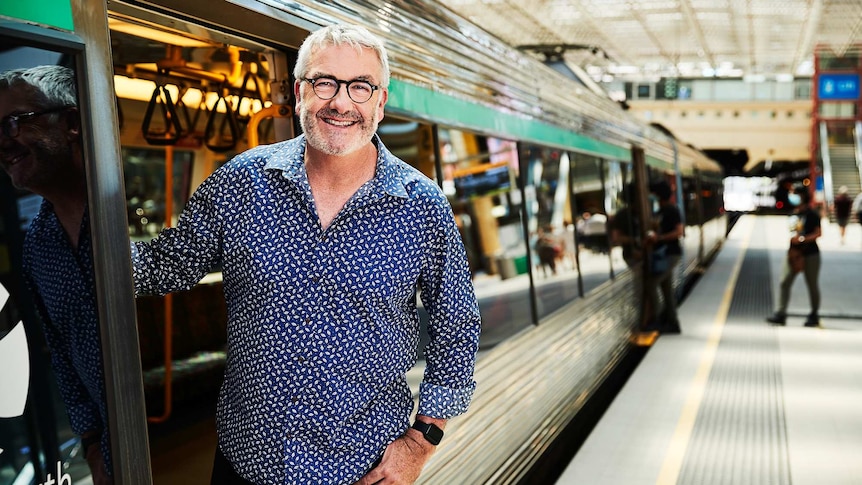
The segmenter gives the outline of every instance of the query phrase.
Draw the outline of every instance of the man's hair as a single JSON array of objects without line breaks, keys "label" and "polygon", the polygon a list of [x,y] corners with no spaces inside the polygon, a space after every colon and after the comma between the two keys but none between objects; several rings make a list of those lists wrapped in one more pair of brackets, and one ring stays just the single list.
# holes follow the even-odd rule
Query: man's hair
[{"label": "man's hair", "polygon": [[358,50],[365,48],[372,49],[376,53],[381,65],[382,76],[379,82],[382,88],[387,88],[389,84],[390,71],[387,53],[381,40],[363,27],[356,25],[333,24],[316,31],[305,39],[299,50],[296,64],[293,72],[295,79],[299,80],[307,76],[311,56],[324,47],[348,45]]},{"label": "man's hair", "polygon": [[20,86],[29,86],[25,95],[28,101],[38,105],[45,109],[68,106],[77,106],[77,89],[75,77],[73,70],[67,67],[56,65],[43,65],[30,68],[18,69],[7,71],[0,73],[0,91]]},{"label": "man's hair", "polygon": [[666,201],[670,199],[672,195],[672,188],[666,181],[662,180],[652,184],[650,187],[651,192],[652,192],[660,199],[658,200]]}]

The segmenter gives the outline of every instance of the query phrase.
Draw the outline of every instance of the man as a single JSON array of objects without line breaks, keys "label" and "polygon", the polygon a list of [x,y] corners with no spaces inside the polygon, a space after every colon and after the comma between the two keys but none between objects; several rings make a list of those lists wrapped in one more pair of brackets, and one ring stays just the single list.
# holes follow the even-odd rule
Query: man
[{"label": "man", "polygon": [[[805,327],[819,327],[819,312],[820,295],[818,283],[819,271],[821,264],[820,252],[816,241],[821,235],[821,217],[819,212],[811,207],[811,196],[809,190],[803,187],[796,190],[788,196],[789,203],[797,207],[791,220],[792,232],[790,243],[791,248],[799,248],[805,261],[802,269],[809,294],[811,310],[805,322]],[[788,258],[784,258],[780,287],[780,297],[778,307],[774,313],[766,319],[769,323],[779,325],[785,325],[788,304],[793,283],[797,273],[792,269]]]},{"label": "man", "polygon": [[72,69],[60,66],[49,65],[0,73],[0,164],[16,187],[28,190],[43,197],[41,208],[28,230],[24,244],[24,274],[33,293],[51,353],[52,365],[73,431],[81,436],[85,454],[96,484],[111,483],[110,450],[98,316],[96,304],[87,203],[86,181],[81,146],[75,78]]},{"label": "man", "polygon": [[[648,284],[651,306],[655,316],[654,326],[663,334],[678,334],[681,330],[677,315],[674,281],[675,269],[682,257],[682,249],[679,240],[684,234],[684,228],[680,211],[672,200],[672,188],[667,182],[663,181],[651,185],[651,192],[659,199],[659,209],[655,216],[655,222],[656,230],[649,233],[646,244],[652,252],[663,251],[667,261],[666,268],[658,274],[654,273]],[[663,303],[662,312],[658,312],[659,305],[657,287],[661,289]]]},{"label": "man", "polygon": [[[215,265],[222,268],[229,317],[227,365],[217,413],[218,441],[212,483],[298,483],[330,484],[413,483],[438,443],[447,419],[467,410],[475,385],[472,376],[481,325],[464,249],[451,209],[441,190],[416,170],[394,157],[375,135],[388,95],[389,66],[383,44],[361,27],[335,25],[314,32],[301,46],[294,72],[296,105],[304,135],[279,144],[257,147],[238,156],[207,179],[191,198],[176,228],[164,230],[154,241],[133,245],[136,288],[139,293],[164,293],[191,287]],[[426,368],[414,430],[408,422],[414,403],[405,374],[415,364],[419,322],[416,306],[417,287],[430,318]]]}]

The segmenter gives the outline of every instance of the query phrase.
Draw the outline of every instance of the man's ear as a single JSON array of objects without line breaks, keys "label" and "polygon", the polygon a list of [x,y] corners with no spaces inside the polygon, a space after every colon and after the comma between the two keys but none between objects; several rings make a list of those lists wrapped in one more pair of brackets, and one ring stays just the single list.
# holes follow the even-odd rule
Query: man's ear
[{"label": "man's ear", "polygon": [[76,138],[80,136],[81,132],[81,128],[80,113],[77,107],[72,107],[68,109],[65,115],[66,117],[66,121],[69,133]]},{"label": "man's ear", "polygon": [[301,100],[301,81],[297,80],[294,84],[295,107],[295,113],[299,113]]},{"label": "man's ear", "polygon": [[379,120],[382,120],[384,117],[384,107],[388,100],[388,89],[382,89],[379,99],[377,108],[379,112]]}]

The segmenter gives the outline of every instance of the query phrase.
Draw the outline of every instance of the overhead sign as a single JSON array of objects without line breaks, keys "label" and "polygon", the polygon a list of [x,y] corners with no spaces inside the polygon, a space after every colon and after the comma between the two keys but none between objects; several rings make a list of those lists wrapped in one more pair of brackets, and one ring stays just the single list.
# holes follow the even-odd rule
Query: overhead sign
[{"label": "overhead sign", "polygon": [[33,22],[40,25],[56,27],[70,31],[74,30],[70,0],[31,0],[26,2],[22,1],[0,1],[0,16],[4,16],[22,20],[26,22]]},{"label": "overhead sign", "polygon": [[860,79],[858,74],[820,74],[818,78],[818,97],[822,100],[857,100],[860,96]]}]

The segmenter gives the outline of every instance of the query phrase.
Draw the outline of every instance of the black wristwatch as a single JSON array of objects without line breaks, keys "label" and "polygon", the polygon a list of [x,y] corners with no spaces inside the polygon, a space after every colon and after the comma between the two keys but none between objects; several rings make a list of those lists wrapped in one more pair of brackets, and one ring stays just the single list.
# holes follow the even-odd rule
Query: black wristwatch
[{"label": "black wristwatch", "polygon": [[427,441],[435,446],[439,444],[442,439],[444,434],[443,430],[434,424],[426,423],[416,420],[411,427],[421,432]]}]

